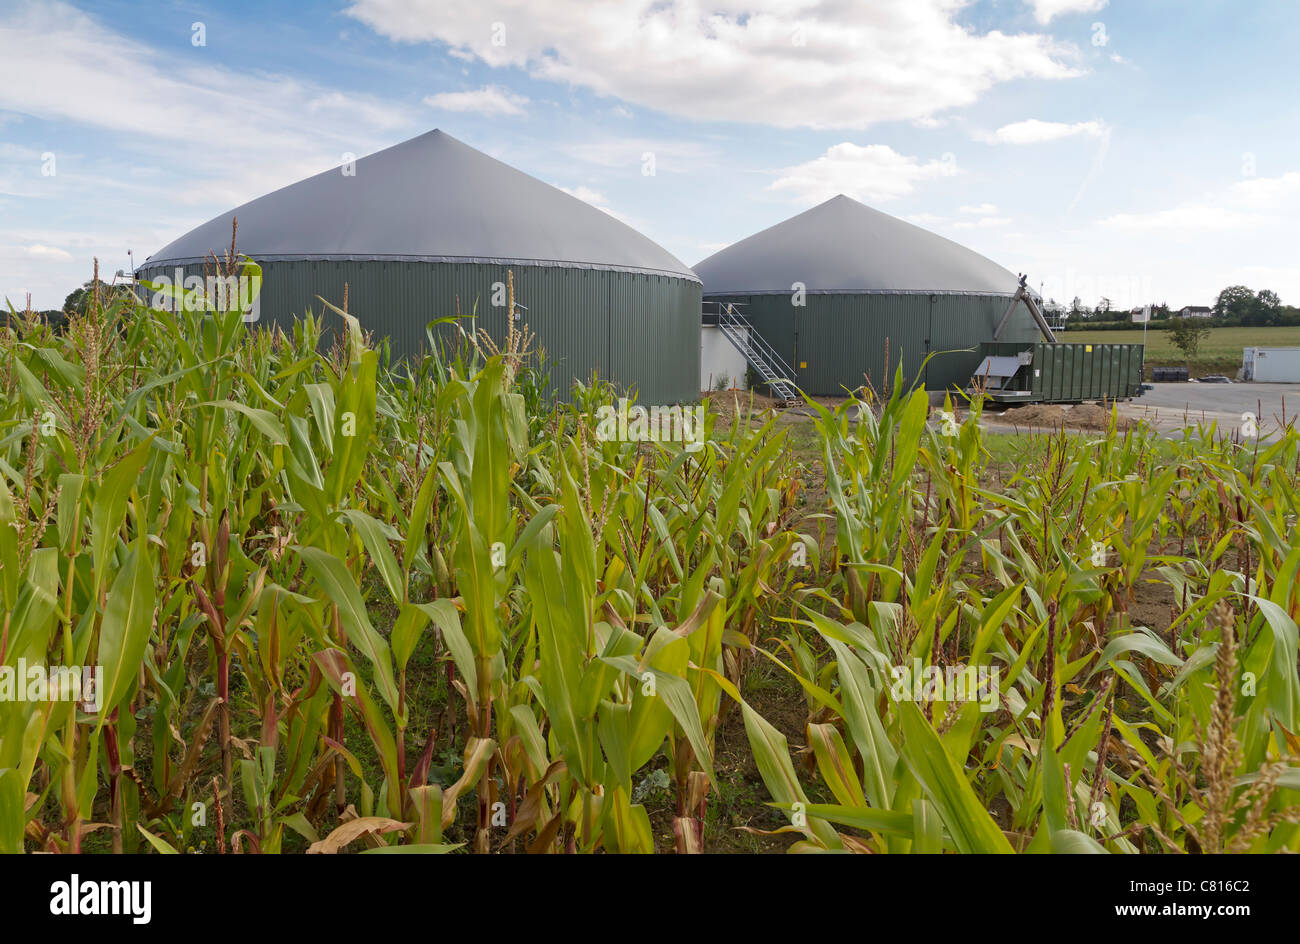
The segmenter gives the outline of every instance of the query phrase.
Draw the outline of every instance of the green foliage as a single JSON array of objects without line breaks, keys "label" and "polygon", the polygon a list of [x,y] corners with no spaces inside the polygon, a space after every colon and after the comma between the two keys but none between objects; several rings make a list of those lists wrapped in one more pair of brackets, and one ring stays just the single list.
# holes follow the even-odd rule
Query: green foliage
[{"label": "green foliage", "polygon": [[[700,851],[718,838],[708,799],[722,792],[718,732],[731,718],[796,851],[1295,851],[1300,680],[1296,675],[1300,436],[1248,448],[1203,431],[1161,446],[1140,432],[1036,440],[1005,480],[992,480],[976,402],[961,423],[936,423],[926,394],[895,380],[887,401],[854,398],[799,427],[736,407],[725,422],[706,400],[704,443],[628,442],[597,435],[597,413],[617,400],[609,383],[576,384],[565,405],[547,400],[544,360],[522,369],[518,350],[488,357],[468,341],[389,366],[352,315],[324,305],[340,343],[322,352],[323,321],[309,315],[286,333],[251,330],[238,312],[154,313],[116,297],[74,316],[63,335],[26,321],[0,330],[0,521],[1,665],[101,666],[98,706],[62,698],[0,701],[0,850],[493,852]],[[997,681],[977,699],[899,684],[900,668],[978,668]],[[1171,590],[1170,625],[1144,626],[1135,616],[1139,589],[1155,582]],[[755,666],[796,694],[796,724],[767,711]]]},{"label": "green foliage", "polygon": [[[920,393],[896,394],[886,402],[851,401],[833,411],[818,409],[830,503],[836,512],[836,567],[823,587],[809,592],[781,647],[811,698],[807,730],[818,779],[837,802],[804,804],[814,784],[791,783],[777,757],[760,766],[775,803],[809,836],[802,849],[849,847],[859,851],[1233,852],[1294,850],[1300,842],[1300,755],[1295,622],[1300,602],[1293,576],[1300,557],[1295,531],[1300,465],[1300,436],[1290,429],[1274,443],[1242,446],[1201,427],[1174,443],[1112,428],[1096,440],[1063,434],[1033,441],[997,490],[987,488],[977,403],[957,430],[917,428]],[[1174,600],[1170,625],[1157,631],[1135,621],[1140,587],[1165,584]],[[909,665],[924,666],[934,680],[960,669],[997,681],[973,696],[940,681],[928,690],[899,679]],[[773,753],[771,738],[751,730],[755,755]],[[833,843],[812,833],[819,820],[836,828]]]},{"label": "green foliage", "polygon": [[1191,361],[1197,357],[1202,344],[1211,334],[1212,326],[1199,319],[1191,318],[1178,318],[1169,330],[1169,339],[1171,344],[1182,352],[1186,360]]}]

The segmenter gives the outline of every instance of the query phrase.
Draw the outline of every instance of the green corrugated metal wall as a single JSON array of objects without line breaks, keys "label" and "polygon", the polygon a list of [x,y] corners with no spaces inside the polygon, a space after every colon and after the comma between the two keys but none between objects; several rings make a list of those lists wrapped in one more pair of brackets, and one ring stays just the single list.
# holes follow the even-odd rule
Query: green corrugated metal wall
[{"label": "green corrugated metal wall", "polygon": [[[394,358],[426,350],[426,322],[455,314],[457,297],[462,315],[476,314],[477,324],[499,342],[505,334],[505,308],[491,306],[493,283],[506,281],[507,268],[514,271],[516,303],[527,308],[523,316],[550,360],[553,392],[567,394],[574,379],[588,380],[593,370],[624,388],[637,387],[642,404],[668,404],[698,399],[700,363],[700,285],[681,278],[623,272],[541,266],[379,261],[264,262],[260,320],[287,328],[295,315],[324,310],[317,295],[341,306],[345,282],[348,287],[349,309],[376,338],[390,337]],[[142,278],[158,273],[172,274],[175,267],[143,267]]]},{"label": "green corrugated metal wall", "polygon": [[1145,346],[1138,344],[1091,344],[1079,342],[1059,342],[1054,344],[1040,342],[1035,344],[993,343],[983,345],[981,355],[1013,356],[1025,350],[1032,351],[1032,365],[1022,369],[1005,389],[1033,391],[1035,402],[1075,402],[1130,398],[1140,393]]},{"label": "green corrugated metal wall", "polygon": [[[708,295],[709,299],[739,303],[756,330],[793,366],[799,387],[811,395],[843,395],[845,388],[856,389],[868,378],[879,389],[901,361],[908,382],[916,378],[927,353],[938,352],[926,369],[925,386],[931,390],[965,386],[980,361],[978,344],[990,340],[1010,301],[1010,296],[946,295],[864,293],[808,293],[805,307],[792,306],[790,294],[748,295]],[[1040,336],[1028,309],[1019,304],[1002,335],[1008,341],[1034,340]]]}]

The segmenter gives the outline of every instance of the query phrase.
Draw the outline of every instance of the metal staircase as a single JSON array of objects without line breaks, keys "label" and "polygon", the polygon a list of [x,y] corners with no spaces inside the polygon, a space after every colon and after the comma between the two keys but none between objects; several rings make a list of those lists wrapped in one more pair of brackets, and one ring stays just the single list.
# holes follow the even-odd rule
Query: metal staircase
[{"label": "metal staircase", "polygon": [[705,302],[705,314],[710,315],[715,313],[706,310],[708,306],[716,306],[717,324],[721,332],[743,356],[776,398],[788,404],[800,401],[801,397],[793,381],[794,371],[775,350],[759,334],[735,304],[727,302]]}]

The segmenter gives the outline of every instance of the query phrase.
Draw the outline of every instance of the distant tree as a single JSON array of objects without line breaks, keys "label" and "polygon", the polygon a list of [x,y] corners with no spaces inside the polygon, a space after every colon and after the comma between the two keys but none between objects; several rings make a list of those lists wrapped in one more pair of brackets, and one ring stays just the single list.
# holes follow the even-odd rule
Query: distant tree
[{"label": "distant tree", "polygon": [[1158,303],[1160,304],[1151,303],[1151,319],[1163,321],[1170,317],[1170,309],[1167,303]]},{"label": "distant tree", "polygon": [[1187,361],[1195,360],[1202,342],[1208,337],[1212,330],[1210,325],[1205,323],[1202,319],[1188,318],[1174,319],[1173,326],[1169,332],[1170,341],[1177,348],[1182,351]]},{"label": "distant tree", "polygon": [[1279,323],[1282,312],[1282,305],[1279,297],[1275,292],[1266,289],[1260,291],[1255,298],[1255,302],[1250,315],[1246,323],[1258,325],[1271,325]]},{"label": "distant tree", "polygon": [[67,323],[67,317],[64,312],[53,310],[33,310],[29,313],[23,308],[15,307],[12,313],[6,303],[0,309],[0,327],[12,327],[16,330],[25,325],[42,321],[56,331],[61,331]]},{"label": "distant tree", "polygon": [[[84,314],[87,303],[94,293],[94,279],[86,282],[68,295],[65,299],[63,311],[69,314]],[[105,305],[118,297],[130,297],[131,291],[127,285],[119,285],[115,287],[101,280],[98,282],[100,303]]]},{"label": "distant tree", "polygon": [[1246,322],[1252,313],[1257,301],[1255,294],[1252,290],[1243,285],[1234,285],[1226,288],[1220,292],[1213,306],[1213,313],[1216,318],[1233,318]]},{"label": "distant tree", "polygon": [[1071,303],[1069,311],[1069,316],[1071,320],[1087,321],[1090,313],[1088,308],[1084,306],[1080,297],[1076,295]]},{"label": "distant tree", "polygon": [[1096,314],[1099,320],[1106,320],[1111,311],[1112,303],[1110,299],[1104,296],[1100,298],[1099,303],[1096,309]]}]

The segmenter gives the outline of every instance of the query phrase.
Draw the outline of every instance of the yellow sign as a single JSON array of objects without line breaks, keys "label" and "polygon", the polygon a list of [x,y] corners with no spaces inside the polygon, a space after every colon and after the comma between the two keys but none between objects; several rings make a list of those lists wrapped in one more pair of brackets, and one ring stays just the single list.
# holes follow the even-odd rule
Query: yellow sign
[{"label": "yellow sign", "polygon": [[800,363],[800,369],[806,369],[807,367],[807,363],[802,361]]},{"label": "yellow sign", "polygon": [[1085,345],[1085,350],[1087,353],[1091,353],[1093,348],[1092,349],[1092,345],[1088,344],[1089,345]]}]

